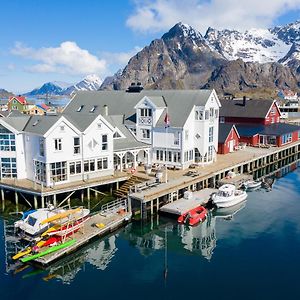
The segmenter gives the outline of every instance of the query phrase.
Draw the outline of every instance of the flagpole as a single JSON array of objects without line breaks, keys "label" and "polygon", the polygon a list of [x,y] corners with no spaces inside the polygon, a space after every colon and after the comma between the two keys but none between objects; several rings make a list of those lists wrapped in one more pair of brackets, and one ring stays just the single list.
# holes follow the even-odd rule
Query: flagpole
[{"label": "flagpole", "polygon": [[168,106],[166,106],[166,117],[167,121],[165,125],[165,136],[166,136],[165,140],[166,144],[165,155],[165,181],[167,184],[168,180],[168,176],[167,171],[168,171],[167,164],[167,149],[168,137],[168,133],[169,119],[168,110]]}]

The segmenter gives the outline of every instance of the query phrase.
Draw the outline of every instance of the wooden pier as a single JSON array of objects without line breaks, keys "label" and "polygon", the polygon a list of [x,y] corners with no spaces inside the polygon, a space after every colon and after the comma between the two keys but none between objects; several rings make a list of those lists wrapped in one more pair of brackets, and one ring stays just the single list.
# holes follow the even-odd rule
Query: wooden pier
[{"label": "wooden pier", "polygon": [[[94,239],[105,235],[113,231],[122,226],[126,223],[131,219],[131,215],[130,206],[126,200],[118,200],[113,203],[106,205],[106,207],[102,208],[101,212],[93,215],[84,225],[79,231],[75,233],[71,236],[65,239],[66,241],[76,239],[75,243],[69,247],[61,249],[55,252],[41,257],[34,260],[33,263],[36,264],[46,266],[63,257],[77,250]],[[97,227],[96,224],[101,224],[101,226]]]},{"label": "wooden pier", "polygon": [[200,166],[196,167],[191,170],[168,170],[167,182],[154,183],[153,178],[149,181],[151,184],[144,183],[137,188],[133,188],[129,196],[132,202],[133,211],[141,213],[142,218],[147,218],[147,213],[153,214],[159,212],[160,207],[177,200],[183,197],[185,191],[197,191],[206,188],[214,188],[218,182],[226,178],[228,172],[238,173],[246,177],[250,175],[255,179],[262,179],[266,176],[274,174],[283,167],[294,164],[297,166],[300,164],[300,141],[280,147],[261,148],[257,147],[250,147],[225,155],[218,155],[217,162],[204,166]]}]

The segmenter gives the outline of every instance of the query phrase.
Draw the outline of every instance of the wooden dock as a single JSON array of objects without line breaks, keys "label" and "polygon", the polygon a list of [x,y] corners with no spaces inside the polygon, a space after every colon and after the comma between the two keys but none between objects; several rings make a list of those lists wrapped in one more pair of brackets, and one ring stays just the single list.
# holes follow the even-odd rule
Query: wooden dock
[{"label": "wooden dock", "polygon": [[194,208],[200,205],[206,204],[209,200],[211,196],[211,194],[217,191],[217,189],[207,188],[202,190],[195,192],[192,193],[192,198],[190,199],[181,198],[173,202],[167,204],[163,206],[159,209],[161,212],[170,214],[175,215],[181,215]]},{"label": "wooden dock", "polygon": [[[103,236],[115,230],[123,225],[128,222],[131,218],[131,213],[128,212],[122,215],[118,214],[108,215],[106,216],[99,213],[91,217],[91,219],[87,221],[82,229],[73,235],[67,238],[67,240],[76,239],[76,243],[69,247],[61,249],[53,253],[44,256],[34,260],[34,264],[35,263],[45,266],[50,264],[63,257],[77,250],[84,245],[88,243],[95,238]],[[104,224],[103,228],[99,228],[94,224],[100,224],[100,223]]]}]

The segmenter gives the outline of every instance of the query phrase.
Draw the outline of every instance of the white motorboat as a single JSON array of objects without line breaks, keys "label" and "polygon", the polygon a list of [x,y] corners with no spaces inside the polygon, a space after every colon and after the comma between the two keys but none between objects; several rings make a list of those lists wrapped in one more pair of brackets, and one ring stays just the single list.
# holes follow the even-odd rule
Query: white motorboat
[{"label": "white motorboat", "polygon": [[[49,206],[45,208],[38,209],[28,214],[22,219],[15,222],[14,226],[20,234],[22,236],[30,238],[34,238],[40,235],[47,230],[53,225],[52,222],[46,222],[44,221],[52,218],[57,220],[56,216],[62,215],[66,215],[67,209],[61,208],[54,208],[53,206]],[[76,209],[75,216],[79,218],[87,216],[89,212],[89,210],[84,209]],[[64,217],[65,220],[61,220],[62,222],[67,221],[67,217]]]},{"label": "white motorboat", "polygon": [[246,200],[248,194],[244,191],[236,189],[235,185],[230,184],[226,184],[224,185],[223,185],[219,188],[217,193],[212,196],[212,200],[215,205],[219,208],[224,207],[229,207],[237,204]]},{"label": "white motorboat", "polygon": [[249,180],[248,180],[243,183],[243,187],[247,190],[253,190],[257,189],[261,187],[262,183],[261,181]]}]

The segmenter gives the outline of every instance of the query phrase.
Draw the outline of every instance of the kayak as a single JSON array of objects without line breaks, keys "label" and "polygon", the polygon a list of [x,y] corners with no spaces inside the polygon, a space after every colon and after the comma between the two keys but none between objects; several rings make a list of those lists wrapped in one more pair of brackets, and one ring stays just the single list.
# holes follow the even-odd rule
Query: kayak
[{"label": "kayak", "polygon": [[29,254],[30,252],[31,254],[32,249],[31,247],[27,247],[27,248],[19,252],[12,257],[13,261],[14,260],[18,259],[24,256]]},{"label": "kayak", "polygon": [[26,262],[33,260],[46,255],[57,251],[64,248],[69,247],[76,243],[76,239],[72,239],[72,240],[66,242],[55,246],[51,247],[44,251],[27,257],[21,259],[21,262],[25,263]]},{"label": "kayak", "polygon": [[65,212],[59,213],[42,221],[41,222],[42,225],[53,222],[54,221],[65,218],[80,211],[81,209],[82,208],[77,208],[75,209],[69,210]]}]

